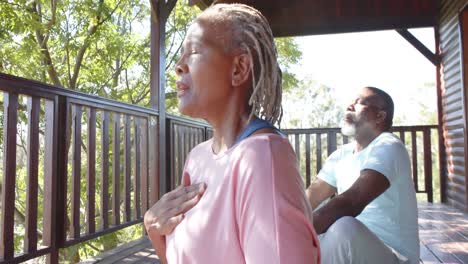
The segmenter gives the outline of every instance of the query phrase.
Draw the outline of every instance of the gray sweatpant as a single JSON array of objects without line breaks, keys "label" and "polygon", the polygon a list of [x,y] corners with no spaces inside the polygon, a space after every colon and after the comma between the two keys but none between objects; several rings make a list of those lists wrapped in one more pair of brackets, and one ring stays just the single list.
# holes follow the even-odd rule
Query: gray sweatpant
[{"label": "gray sweatpant", "polygon": [[343,217],[338,220],[324,233],[319,236],[321,252],[321,263],[324,264],[374,264],[396,264],[409,263],[408,259],[397,252],[382,241],[361,222],[353,217]]}]

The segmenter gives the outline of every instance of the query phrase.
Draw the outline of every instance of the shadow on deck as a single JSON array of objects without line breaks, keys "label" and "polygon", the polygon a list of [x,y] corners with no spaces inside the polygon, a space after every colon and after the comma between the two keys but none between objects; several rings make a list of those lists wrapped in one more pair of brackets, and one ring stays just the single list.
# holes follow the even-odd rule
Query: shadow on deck
[{"label": "shadow on deck", "polygon": [[[421,248],[421,259],[420,263],[459,263],[468,264],[468,215],[457,210],[442,204],[420,203],[418,205]],[[95,258],[82,263],[135,263],[141,264],[154,263],[160,264],[151,245],[146,237],[139,240],[131,242],[104,253]]]}]

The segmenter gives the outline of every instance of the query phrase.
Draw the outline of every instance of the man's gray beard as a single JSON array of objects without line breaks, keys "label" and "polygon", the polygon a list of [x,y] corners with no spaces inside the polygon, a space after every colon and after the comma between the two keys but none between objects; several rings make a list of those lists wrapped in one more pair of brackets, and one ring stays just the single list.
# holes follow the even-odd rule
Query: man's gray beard
[{"label": "man's gray beard", "polygon": [[355,136],[356,132],[356,128],[355,124],[351,123],[343,122],[341,128],[341,133],[346,136]]}]

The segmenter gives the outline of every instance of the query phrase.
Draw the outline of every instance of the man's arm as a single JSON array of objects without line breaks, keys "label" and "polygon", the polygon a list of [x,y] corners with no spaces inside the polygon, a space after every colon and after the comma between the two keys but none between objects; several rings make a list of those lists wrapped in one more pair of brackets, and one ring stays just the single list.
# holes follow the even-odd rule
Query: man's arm
[{"label": "man's arm", "polygon": [[319,178],[317,178],[307,189],[306,191],[306,195],[310,203],[313,210],[314,210],[324,201],[328,198],[329,198],[336,192],[336,188]]},{"label": "man's arm", "polygon": [[344,216],[352,216],[354,217],[360,214],[367,205],[391,186],[387,178],[382,174],[374,170],[366,169],[361,172],[360,176],[356,181],[348,190],[332,199],[321,208],[314,212],[313,217],[313,222],[316,232],[320,234],[325,232],[335,221]]}]

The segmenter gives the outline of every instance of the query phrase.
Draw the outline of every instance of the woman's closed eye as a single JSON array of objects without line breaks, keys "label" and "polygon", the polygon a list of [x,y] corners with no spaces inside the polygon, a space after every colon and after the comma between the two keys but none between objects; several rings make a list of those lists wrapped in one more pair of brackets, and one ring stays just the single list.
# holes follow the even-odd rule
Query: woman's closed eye
[{"label": "woman's closed eye", "polygon": [[184,51],[186,50],[182,50],[180,56],[181,57],[191,57],[189,56],[199,54],[199,51],[196,49],[187,49],[189,50]]}]

